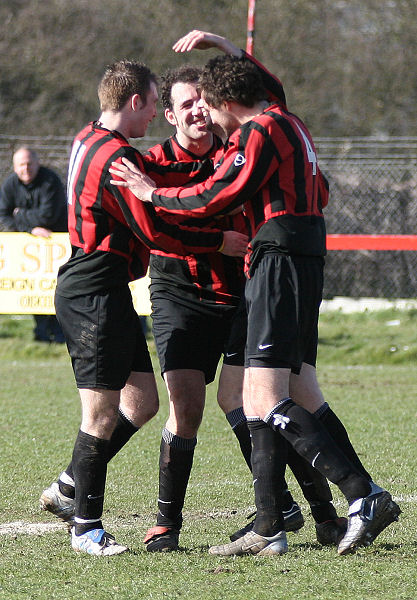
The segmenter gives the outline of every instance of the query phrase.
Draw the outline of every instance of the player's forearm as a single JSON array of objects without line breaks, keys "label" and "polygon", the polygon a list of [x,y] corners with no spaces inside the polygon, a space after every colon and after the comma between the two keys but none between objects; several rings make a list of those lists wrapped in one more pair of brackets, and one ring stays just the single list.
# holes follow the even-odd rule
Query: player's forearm
[{"label": "player's forearm", "polygon": [[226,38],[220,36],[216,36],[219,38],[219,42],[216,46],[225,53],[228,54],[239,57],[243,54],[242,50],[238,47],[232,42]]},{"label": "player's forearm", "polygon": [[224,37],[212,33],[199,30],[192,30],[180,39],[174,44],[173,49],[176,52],[188,52],[194,49],[204,50],[210,48],[217,48],[227,54],[231,54],[235,56],[241,56],[242,52],[241,49],[234,45],[231,41]]}]

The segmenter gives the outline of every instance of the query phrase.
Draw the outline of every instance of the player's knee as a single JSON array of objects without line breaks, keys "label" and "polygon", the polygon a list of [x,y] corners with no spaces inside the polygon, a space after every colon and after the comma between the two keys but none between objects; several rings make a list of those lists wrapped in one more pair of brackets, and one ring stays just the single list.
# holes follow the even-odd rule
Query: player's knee
[{"label": "player's knee", "polygon": [[157,397],[146,403],[146,404],[142,409],[142,416],[143,424],[149,421],[158,413],[159,407],[159,401],[158,397]]},{"label": "player's knee", "polygon": [[101,411],[90,411],[83,414],[81,426],[83,432],[105,439],[109,439],[116,425],[118,412],[118,407],[110,405],[105,407],[101,407]]},{"label": "player's knee", "polygon": [[174,407],[170,412],[166,427],[171,431],[182,437],[188,438],[196,436],[202,420],[202,411],[194,409],[190,406],[184,409],[182,405],[183,410],[180,410],[179,407]]},{"label": "player's knee", "polygon": [[238,408],[242,407],[243,399],[241,393],[227,395],[225,396],[220,393],[218,393],[217,397],[217,401],[222,411],[226,414]]}]

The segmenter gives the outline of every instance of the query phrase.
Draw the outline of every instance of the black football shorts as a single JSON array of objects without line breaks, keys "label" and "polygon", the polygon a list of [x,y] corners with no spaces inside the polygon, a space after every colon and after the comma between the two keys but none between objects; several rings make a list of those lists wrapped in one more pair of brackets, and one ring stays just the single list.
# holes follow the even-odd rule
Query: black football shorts
[{"label": "black football shorts", "polygon": [[248,329],[245,362],[246,366],[280,368],[290,368],[294,373],[299,374],[303,361],[315,367],[317,355],[319,309],[322,297],[324,259],[320,257],[290,256],[272,252],[264,255],[257,266],[251,278],[246,283],[245,294],[248,316]]},{"label": "black football shorts", "polygon": [[242,295],[241,301],[234,313],[231,320],[229,334],[225,343],[224,352],[223,363],[227,365],[236,366],[244,366],[245,349],[247,329],[247,316],[245,300]]},{"label": "black football shorts", "polygon": [[56,315],[63,330],[71,359],[77,387],[90,389],[94,388],[116,390],[122,389],[132,371],[143,372],[152,372],[152,364],[138,314],[134,309],[130,290],[127,286],[123,288],[115,288],[107,293],[81,296],[69,299],[56,294],[55,299]]},{"label": "black football shorts", "polygon": [[206,385],[214,380],[218,364],[224,350],[226,341],[229,335],[231,321],[236,308],[232,306],[209,307],[190,302],[159,291],[151,294],[152,310],[152,329],[162,374],[169,371],[181,369],[190,369],[202,371],[205,376]]}]

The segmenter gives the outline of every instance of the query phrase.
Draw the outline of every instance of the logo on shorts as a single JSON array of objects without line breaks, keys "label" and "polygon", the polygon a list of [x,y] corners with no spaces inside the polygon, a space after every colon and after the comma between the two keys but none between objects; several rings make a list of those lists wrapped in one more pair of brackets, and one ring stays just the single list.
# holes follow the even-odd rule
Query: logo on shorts
[{"label": "logo on shorts", "polygon": [[231,353],[227,353],[227,351],[225,355],[227,359],[228,358],[238,355],[237,354],[237,352]]},{"label": "logo on shorts", "polygon": [[234,165],[235,167],[239,167],[245,164],[246,160],[243,154],[237,154],[234,160]]},{"label": "logo on shorts", "polygon": [[263,350],[269,348],[273,346],[273,344],[261,344],[258,346],[259,350]]}]

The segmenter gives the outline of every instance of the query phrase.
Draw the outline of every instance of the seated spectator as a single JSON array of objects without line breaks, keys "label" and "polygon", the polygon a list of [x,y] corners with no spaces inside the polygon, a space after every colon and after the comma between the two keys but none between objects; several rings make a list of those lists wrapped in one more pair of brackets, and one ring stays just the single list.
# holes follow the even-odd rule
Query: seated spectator
[{"label": "seated spectator", "polygon": [[[36,152],[29,147],[23,146],[16,150],[13,156],[13,166],[14,172],[7,177],[0,190],[0,231],[11,231],[28,232],[36,236],[49,237],[51,232],[64,232],[68,230],[66,197],[64,187],[58,175],[48,168],[41,165]],[[35,322],[34,337],[36,341],[64,343],[64,337],[55,315],[34,315]]]}]

